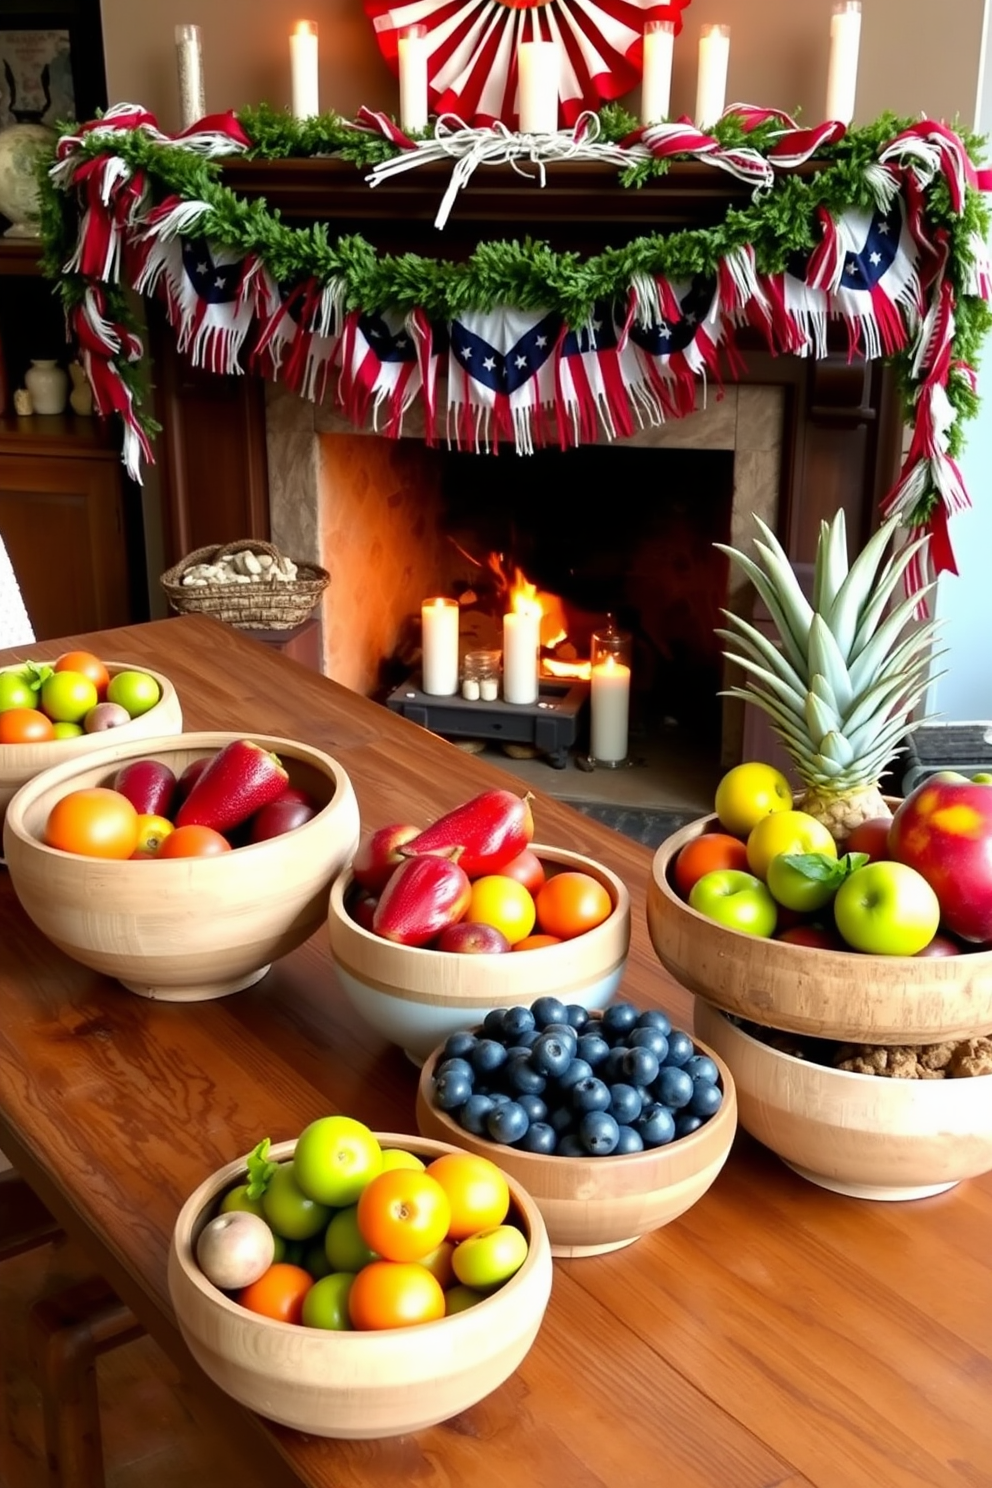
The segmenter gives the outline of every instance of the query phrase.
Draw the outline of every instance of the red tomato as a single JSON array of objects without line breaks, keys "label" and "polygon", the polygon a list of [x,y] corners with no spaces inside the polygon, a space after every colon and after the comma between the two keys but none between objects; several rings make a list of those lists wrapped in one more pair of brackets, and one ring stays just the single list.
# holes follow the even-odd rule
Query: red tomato
[{"label": "red tomato", "polygon": [[52,666],[55,672],[69,671],[79,673],[88,678],[96,688],[99,700],[104,701],[109,683],[109,672],[99,657],[88,651],[78,650],[63,653]]},{"label": "red tomato", "polygon": [[607,890],[600,881],[588,874],[577,871],[564,871],[551,876],[536,895],[537,927],[539,932],[556,936],[561,939],[569,939],[592,929],[607,919],[613,909],[613,903]]},{"label": "red tomato", "polygon": [[535,853],[529,849],[525,849],[508,863],[502,866],[500,870],[501,875],[515,879],[522,884],[535,896],[546,880],[545,868]]},{"label": "red tomato", "polygon": [[687,843],[680,851],[674,862],[672,872],[675,888],[685,901],[696,881],[707,873],[719,869],[732,869],[748,871],[746,844],[738,838],[725,833],[713,832],[704,834]]},{"label": "red tomato", "polygon": [[237,1301],[248,1310],[279,1321],[301,1324],[304,1298],[314,1283],[314,1278],[304,1268],[285,1262],[276,1262],[258,1279],[238,1294]]},{"label": "red tomato", "polygon": [[356,1275],[350,1291],[348,1303],[350,1319],[355,1329],[381,1329],[414,1325],[443,1318],[445,1314],[445,1294],[439,1282],[429,1269],[415,1262],[404,1263],[379,1260],[364,1266]]},{"label": "red tomato", "polygon": [[45,742],[55,738],[54,726],[51,720],[40,710],[28,708],[12,708],[0,713],[0,744],[15,744]]},{"label": "red tomato", "polygon": [[160,859],[170,859],[188,857],[213,856],[231,851],[231,845],[223,835],[206,826],[194,825],[187,825],[176,828],[163,839],[155,856]]},{"label": "red tomato", "polygon": [[408,1168],[394,1168],[381,1173],[364,1188],[358,1200],[357,1223],[360,1236],[374,1252],[385,1260],[399,1262],[418,1261],[434,1250],[447,1236],[451,1212],[447,1193],[440,1183],[422,1171]]}]

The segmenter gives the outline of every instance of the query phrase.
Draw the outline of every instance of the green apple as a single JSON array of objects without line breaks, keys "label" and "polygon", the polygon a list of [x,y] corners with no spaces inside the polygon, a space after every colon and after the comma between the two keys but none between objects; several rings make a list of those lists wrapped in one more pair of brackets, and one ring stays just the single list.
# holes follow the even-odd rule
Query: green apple
[{"label": "green apple", "polygon": [[91,680],[80,673],[64,671],[55,673],[42,684],[40,695],[40,707],[53,722],[66,722],[79,724],[99,702],[97,689]]},{"label": "green apple", "polygon": [[485,1294],[462,1284],[458,1284],[446,1290],[445,1295],[445,1315],[450,1316],[467,1309],[484,1299]]},{"label": "green apple", "polygon": [[940,908],[936,894],[920,873],[905,864],[893,861],[871,862],[852,873],[841,886],[834,899],[834,915],[837,928],[847,944],[858,951],[882,955],[914,956],[934,938],[940,921]]},{"label": "green apple", "polygon": [[294,1153],[293,1166],[296,1180],[302,1190],[316,1202],[338,1208],[354,1204],[368,1183],[382,1171],[382,1152],[378,1140],[369,1128],[355,1119],[341,1115],[320,1118],[310,1124],[299,1137]]},{"label": "green apple", "polygon": [[832,899],[843,877],[843,872],[836,858],[822,853],[797,854],[781,853],[772,858],[767,869],[767,886],[776,902],[784,907],[800,913],[812,913],[826,906]]},{"label": "green apple", "polygon": [[382,1172],[398,1168],[423,1171],[427,1164],[414,1154],[403,1149],[382,1149]]},{"label": "green apple", "polygon": [[761,937],[770,937],[774,932],[777,920],[777,907],[771,892],[759,878],[742,870],[732,869],[718,869],[705,874],[694,884],[689,896],[689,905],[698,912],[733,929]]},{"label": "green apple", "polygon": [[106,700],[124,707],[132,719],[142,715],[158,703],[161,695],[161,690],[156,679],[147,673],[134,670],[125,670],[115,674],[109,682],[106,695]]},{"label": "green apple", "polygon": [[242,1183],[226,1193],[220,1204],[220,1213],[226,1213],[236,1211],[244,1211],[252,1213],[264,1219],[264,1213],[261,1196],[248,1196],[248,1183]]},{"label": "green apple", "polygon": [[348,1301],[354,1278],[353,1274],[337,1272],[317,1280],[304,1297],[301,1321],[304,1326],[336,1331],[350,1331],[352,1327],[348,1310]]},{"label": "green apple", "polygon": [[302,1190],[296,1180],[292,1164],[285,1163],[278,1166],[269,1178],[262,1199],[263,1216],[274,1231],[288,1241],[305,1241],[326,1230],[331,1217],[330,1207],[314,1200]]},{"label": "green apple", "polygon": [[53,736],[57,739],[62,739],[73,738],[82,736],[85,732],[84,728],[80,724],[69,722],[61,721],[53,724]]},{"label": "green apple", "polygon": [[521,1231],[508,1223],[478,1231],[456,1246],[452,1256],[452,1265],[457,1280],[464,1285],[479,1291],[488,1292],[501,1285],[519,1270],[528,1253],[527,1241]]},{"label": "green apple", "polygon": [[38,694],[19,670],[13,669],[0,672],[0,712],[15,708],[20,709],[38,709]]},{"label": "green apple", "polygon": [[357,1205],[353,1204],[339,1210],[330,1220],[324,1238],[325,1253],[333,1271],[356,1272],[378,1257],[361,1236],[357,1224]]},{"label": "green apple", "polygon": [[992,773],[984,772],[978,772],[971,776],[972,783],[987,784],[992,783]]}]

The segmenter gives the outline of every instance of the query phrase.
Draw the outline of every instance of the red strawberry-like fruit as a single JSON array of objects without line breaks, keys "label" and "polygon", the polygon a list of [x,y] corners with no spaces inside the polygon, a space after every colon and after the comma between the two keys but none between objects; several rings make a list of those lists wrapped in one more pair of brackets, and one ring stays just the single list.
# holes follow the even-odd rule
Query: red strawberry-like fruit
[{"label": "red strawberry-like fruit", "polygon": [[467,911],[471,896],[471,881],[456,859],[457,849],[452,857],[429,855],[407,858],[394,871],[384,889],[374,912],[372,930],[381,937],[404,945],[417,947],[426,945],[444,929],[462,919]]},{"label": "red strawberry-like fruit", "polygon": [[288,774],[278,757],[251,740],[239,739],[227,744],[213,756],[193,785],[174,818],[176,826],[201,825],[222,833],[237,827],[282,793],[288,782]]},{"label": "red strawberry-like fruit", "polygon": [[500,872],[501,867],[522,853],[533,838],[534,828],[529,795],[521,797],[508,790],[490,789],[471,799],[439,819],[404,845],[403,853],[412,856],[450,853],[455,846],[463,849],[458,863],[470,879]]}]

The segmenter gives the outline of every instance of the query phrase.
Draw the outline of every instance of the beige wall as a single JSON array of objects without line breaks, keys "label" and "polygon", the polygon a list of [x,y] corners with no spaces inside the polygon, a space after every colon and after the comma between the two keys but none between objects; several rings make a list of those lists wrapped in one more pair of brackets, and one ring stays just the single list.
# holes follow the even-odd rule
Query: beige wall
[{"label": "beige wall", "polygon": [[[197,22],[203,30],[207,107],[213,111],[265,101],[279,108],[289,104],[288,35],[294,20],[309,15],[320,27],[321,105],[352,117],[362,104],[396,111],[396,85],[381,60],[360,0],[159,0],[155,6],[136,6],[133,0],[101,0],[110,101],[128,101],[148,106],[168,129],[179,126],[173,26],[179,22]],[[929,0],[865,0],[857,117],[864,122],[885,110],[975,122],[984,0],[946,0],[938,7]],[[700,25],[710,20],[732,26],[728,98],[792,110],[800,107],[807,121],[818,121],[823,113],[831,0],[692,0],[677,47],[672,99],[673,112],[692,112],[695,90],[695,51]]]}]

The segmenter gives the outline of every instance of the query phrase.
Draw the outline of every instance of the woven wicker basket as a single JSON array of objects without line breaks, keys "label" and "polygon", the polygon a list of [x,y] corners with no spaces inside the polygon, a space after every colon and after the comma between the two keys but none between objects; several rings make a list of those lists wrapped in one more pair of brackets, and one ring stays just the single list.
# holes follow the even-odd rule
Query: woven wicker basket
[{"label": "woven wicker basket", "polygon": [[298,563],[296,579],[251,583],[218,583],[195,587],[182,585],[183,575],[196,564],[216,562],[226,556],[248,550],[258,555],[267,554],[277,561],[283,556],[275,546],[257,539],[242,539],[223,545],[208,546],[193,551],[161,576],[160,583],[173,609],[181,614],[203,613],[230,624],[248,629],[288,629],[301,624],[310,617],[330,579],[328,571],[316,565]]}]

